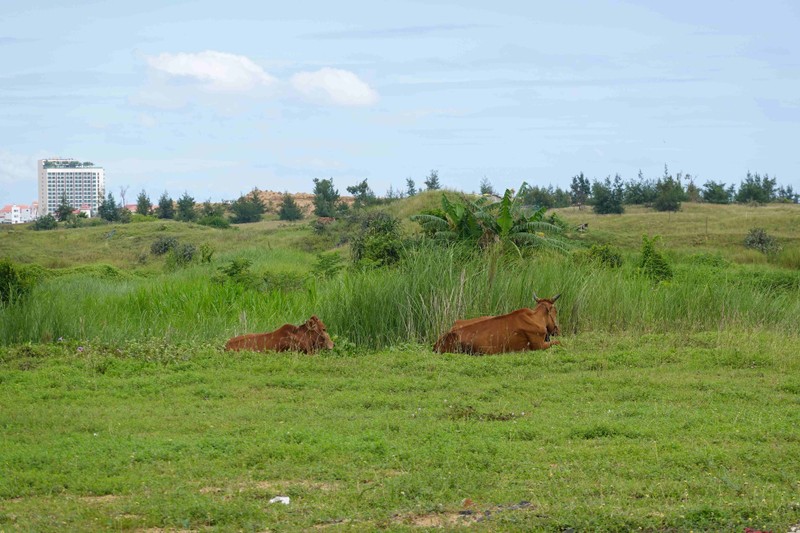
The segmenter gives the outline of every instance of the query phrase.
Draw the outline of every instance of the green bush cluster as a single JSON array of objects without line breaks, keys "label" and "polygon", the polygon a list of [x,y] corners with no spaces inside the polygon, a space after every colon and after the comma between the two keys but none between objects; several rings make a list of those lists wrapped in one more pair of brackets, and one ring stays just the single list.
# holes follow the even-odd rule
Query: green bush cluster
[{"label": "green bush cluster", "polygon": [[177,238],[173,237],[163,236],[159,236],[151,245],[151,253],[154,255],[163,255],[174,249],[178,244]]},{"label": "green bush cluster", "polygon": [[167,265],[168,269],[173,269],[186,267],[193,262],[197,253],[197,248],[192,244],[185,243],[181,244],[177,244],[171,249],[167,258]]},{"label": "green bush cluster", "polygon": [[399,220],[386,213],[377,212],[369,214],[362,219],[360,230],[352,240],[351,250],[353,262],[362,266],[377,267],[389,266],[396,263],[400,260],[402,245],[399,226]]},{"label": "green bush cluster", "polygon": [[23,270],[9,260],[4,259],[0,261],[0,305],[4,305],[11,302],[25,295],[30,291],[34,284],[34,279],[26,274]]},{"label": "green bush cluster", "polygon": [[659,235],[649,239],[647,235],[643,235],[643,239],[641,253],[642,255],[638,266],[641,272],[650,278],[657,282],[670,280],[673,276],[673,270],[666,260],[662,253],[655,249],[655,244],[659,238]]},{"label": "green bush cluster", "polygon": [[583,264],[589,263],[610,268],[617,268],[621,266],[623,261],[621,252],[614,247],[608,244],[599,245],[595,244],[588,249],[576,250],[572,255],[573,259],[576,263]]},{"label": "green bush cluster", "polygon": [[749,232],[744,241],[745,247],[755,249],[765,254],[774,254],[780,252],[781,247],[776,239],[768,234],[764,228],[752,228]]}]

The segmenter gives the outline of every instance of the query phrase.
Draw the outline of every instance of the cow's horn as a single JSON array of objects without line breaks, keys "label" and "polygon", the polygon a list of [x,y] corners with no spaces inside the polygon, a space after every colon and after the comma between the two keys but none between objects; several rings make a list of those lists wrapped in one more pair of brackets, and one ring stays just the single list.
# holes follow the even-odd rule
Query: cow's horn
[{"label": "cow's horn", "polygon": [[555,303],[556,299],[557,301],[558,299],[561,295],[561,293],[558,294],[552,298],[552,302]]},{"label": "cow's horn", "polygon": [[535,302],[538,302],[539,300],[536,295],[534,290],[533,294],[533,298]]}]

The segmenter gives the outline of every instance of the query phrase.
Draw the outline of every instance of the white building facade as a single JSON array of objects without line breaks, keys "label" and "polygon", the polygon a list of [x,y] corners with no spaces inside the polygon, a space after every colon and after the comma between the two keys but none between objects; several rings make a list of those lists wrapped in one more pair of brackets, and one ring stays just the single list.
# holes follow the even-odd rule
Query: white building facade
[{"label": "white building facade", "polygon": [[96,215],[98,207],[105,195],[105,180],[104,169],[89,162],[82,162],[67,158],[53,158],[38,160],[38,173],[39,207],[38,216],[54,213],[61,200],[62,194],[66,194],[67,200],[74,209],[88,210],[91,216]]},{"label": "white building facade", "polygon": [[7,224],[15,224],[31,222],[37,217],[38,207],[37,202],[34,202],[30,205],[25,205],[13,204],[5,205],[0,211],[0,223]]}]

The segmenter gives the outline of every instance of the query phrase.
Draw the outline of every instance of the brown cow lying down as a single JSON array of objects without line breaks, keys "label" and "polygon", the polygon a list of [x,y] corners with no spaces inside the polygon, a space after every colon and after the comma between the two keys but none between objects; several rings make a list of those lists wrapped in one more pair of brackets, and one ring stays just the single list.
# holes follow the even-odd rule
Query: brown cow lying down
[{"label": "brown cow lying down", "polygon": [[270,333],[246,334],[229,339],[225,346],[225,350],[232,351],[244,350],[255,351],[295,351],[307,353],[313,353],[321,349],[332,349],[334,345],[330,337],[327,333],[325,324],[315,315],[298,327],[291,324],[287,324]]},{"label": "brown cow lying down", "polygon": [[449,352],[479,354],[491,354],[517,351],[546,349],[553,345],[560,344],[557,340],[551,341],[549,337],[560,333],[557,317],[557,311],[554,305],[560,294],[550,299],[539,299],[534,295],[534,300],[537,304],[535,308],[521,308],[505,315],[480,317],[472,319],[456,321],[451,329],[437,340],[434,346],[435,351],[441,353]]}]

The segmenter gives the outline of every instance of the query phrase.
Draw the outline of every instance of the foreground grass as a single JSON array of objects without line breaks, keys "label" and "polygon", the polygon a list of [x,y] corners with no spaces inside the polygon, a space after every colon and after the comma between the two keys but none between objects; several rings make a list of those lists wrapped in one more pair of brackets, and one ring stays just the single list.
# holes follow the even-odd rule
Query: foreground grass
[{"label": "foreground grass", "polygon": [[[331,353],[324,355],[225,353],[203,345],[120,344],[116,347],[70,344],[24,345],[0,348],[0,529],[51,531],[148,528],[299,529],[338,524],[359,530],[470,525],[478,529],[741,530],[746,527],[785,532],[800,516],[800,360],[800,338],[725,332],[679,335],[612,336],[594,333],[565,338],[565,346],[548,351],[480,358],[437,354],[414,346],[374,353]],[[275,495],[291,496],[290,506],[267,503]],[[467,498],[472,514],[459,515]]]}]

